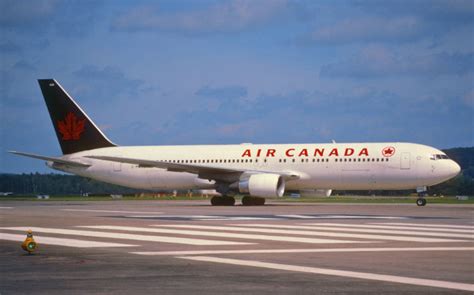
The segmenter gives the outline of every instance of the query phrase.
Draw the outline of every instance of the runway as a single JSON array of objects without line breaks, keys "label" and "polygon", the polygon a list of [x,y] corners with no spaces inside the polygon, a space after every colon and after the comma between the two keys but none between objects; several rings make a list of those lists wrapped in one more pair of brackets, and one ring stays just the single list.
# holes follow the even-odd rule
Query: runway
[{"label": "runway", "polygon": [[[45,201],[25,202],[2,201],[0,205],[0,294],[28,293],[41,294],[128,294],[132,293],[201,294],[317,294],[336,293],[365,294],[369,293],[418,294],[473,294],[474,286],[474,205],[428,205],[420,208],[415,205],[373,204],[288,204],[272,201],[265,207],[212,207],[205,201],[139,201],[65,202]],[[25,255],[20,246],[28,229],[32,229],[39,248],[34,255]]]}]

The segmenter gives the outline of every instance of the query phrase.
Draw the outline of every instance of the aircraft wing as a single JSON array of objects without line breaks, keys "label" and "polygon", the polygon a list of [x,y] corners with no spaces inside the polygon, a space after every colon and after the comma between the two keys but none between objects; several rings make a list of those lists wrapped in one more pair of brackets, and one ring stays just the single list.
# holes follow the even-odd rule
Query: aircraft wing
[{"label": "aircraft wing", "polygon": [[92,166],[87,164],[86,164],[75,161],[68,160],[60,158],[52,157],[45,156],[27,153],[14,151],[10,151],[8,152],[17,155],[19,155],[28,157],[52,162],[71,166],[82,167],[87,167]]},{"label": "aircraft wing", "polygon": [[241,174],[246,173],[252,174],[255,173],[267,173],[278,174],[282,176],[287,180],[299,179],[300,177],[296,173],[286,172],[279,172],[256,170],[250,170],[205,166],[193,164],[174,163],[159,161],[147,160],[134,158],[130,158],[107,156],[85,156],[88,158],[103,160],[122,163],[135,164],[140,166],[138,167],[152,167],[164,169],[175,172],[185,172],[197,174],[200,178],[218,180],[228,182],[234,182],[238,180]]}]

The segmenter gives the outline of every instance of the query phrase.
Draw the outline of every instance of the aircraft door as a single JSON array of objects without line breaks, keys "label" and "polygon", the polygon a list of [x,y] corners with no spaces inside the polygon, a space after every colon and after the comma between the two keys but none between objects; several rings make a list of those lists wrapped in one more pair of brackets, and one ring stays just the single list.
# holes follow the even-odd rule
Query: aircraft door
[{"label": "aircraft door", "polygon": [[411,156],[409,152],[403,152],[401,155],[401,164],[400,168],[403,170],[411,169],[410,168]]},{"label": "aircraft door", "polygon": [[113,165],[113,171],[116,172],[121,172],[122,168],[122,163],[118,162],[114,162]]}]

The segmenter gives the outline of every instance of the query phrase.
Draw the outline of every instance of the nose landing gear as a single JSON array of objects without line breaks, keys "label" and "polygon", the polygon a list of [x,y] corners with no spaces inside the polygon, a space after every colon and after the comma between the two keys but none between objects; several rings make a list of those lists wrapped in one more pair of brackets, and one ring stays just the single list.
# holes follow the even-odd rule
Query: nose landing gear
[{"label": "nose landing gear", "polygon": [[427,193],[427,187],[425,186],[421,187],[419,187],[416,189],[418,194],[418,199],[416,201],[417,206],[425,206],[427,202],[425,198],[425,197]]},{"label": "nose landing gear", "polygon": [[425,198],[419,197],[416,201],[417,206],[425,206],[427,202]]}]

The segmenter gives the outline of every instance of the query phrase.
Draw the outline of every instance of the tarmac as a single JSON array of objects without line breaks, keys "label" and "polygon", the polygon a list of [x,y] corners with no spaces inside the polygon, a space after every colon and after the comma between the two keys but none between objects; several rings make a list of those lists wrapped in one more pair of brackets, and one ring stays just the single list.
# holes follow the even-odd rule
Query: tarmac
[{"label": "tarmac", "polygon": [[[120,201],[62,202],[50,201],[0,201],[0,294],[196,294],[459,294],[474,294],[474,205],[429,205],[419,208],[414,204],[336,204],[280,203],[272,200],[266,206],[246,207],[211,207],[208,201]],[[32,230],[39,247],[31,256],[20,248],[28,229]]]}]

